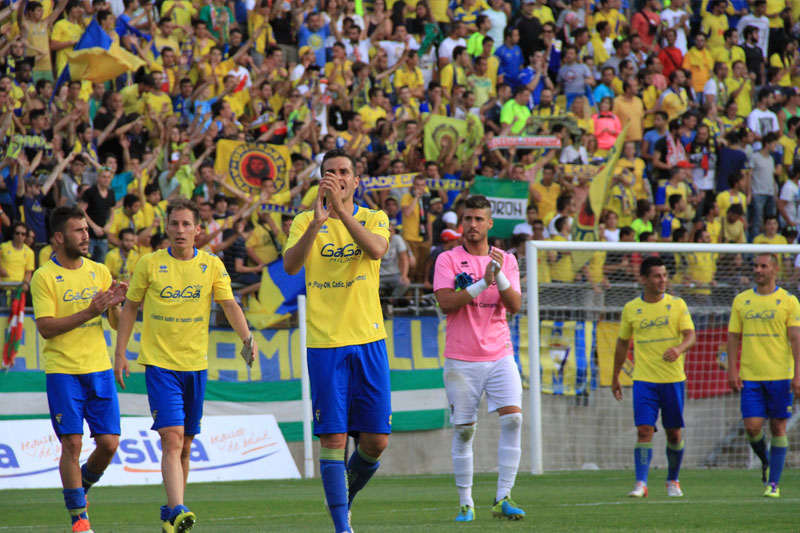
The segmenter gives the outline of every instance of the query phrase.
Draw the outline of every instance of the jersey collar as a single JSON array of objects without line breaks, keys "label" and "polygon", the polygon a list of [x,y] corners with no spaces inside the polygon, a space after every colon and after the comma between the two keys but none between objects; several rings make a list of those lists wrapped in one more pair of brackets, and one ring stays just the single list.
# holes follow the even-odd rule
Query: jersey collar
[{"label": "jersey collar", "polygon": [[768,296],[777,292],[780,288],[781,287],[776,284],[776,288],[775,289],[772,293],[767,294],[763,294],[759,293],[758,294],[757,287],[754,287],[753,290],[756,295],[761,296]]},{"label": "jersey collar", "polygon": [[[63,267],[57,259],[56,255],[54,253],[51,258],[53,262],[57,265],[62,268],[66,268],[67,267]],[[84,262],[82,257],[81,259],[81,263],[79,267],[79,268],[83,266]]]},{"label": "jersey collar", "polygon": [[[195,247],[193,247],[193,254],[192,258],[196,257],[198,254],[198,249]],[[169,256],[175,258],[172,253],[171,251],[171,247],[170,245],[167,249],[167,252]]]}]

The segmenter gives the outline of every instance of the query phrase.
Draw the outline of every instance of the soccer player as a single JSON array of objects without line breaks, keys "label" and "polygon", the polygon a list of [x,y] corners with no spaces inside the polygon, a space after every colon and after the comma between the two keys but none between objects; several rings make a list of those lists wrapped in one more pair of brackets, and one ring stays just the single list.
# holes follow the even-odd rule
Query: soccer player
[{"label": "soccer player", "polygon": [[[114,456],[119,442],[120,428],[119,405],[105,339],[101,316],[106,311],[111,327],[117,328],[119,311],[116,306],[124,300],[127,284],[112,283],[111,275],[106,267],[87,258],[89,247],[88,225],[84,213],[78,208],[64,206],[53,210],[50,221],[55,249],[54,257],[36,270],[32,277],[31,292],[38,331],[44,339],[44,348],[47,396],[52,425],[62,445],[59,467],[66,507],[71,516],[73,533],[91,531],[88,517],[86,495],[93,484],[98,481]],[[85,417],[97,446],[84,465],[78,464],[82,448],[83,422]]]},{"label": "soccer player", "polygon": [[667,439],[668,470],[666,483],[668,496],[683,497],[678,477],[685,446],[682,438],[684,393],[685,389],[684,355],[695,343],[694,325],[684,300],[666,293],[669,277],[663,261],[657,257],[646,257],[640,266],[640,275],[644,290],[642,296],[628,302],[623,309],[615,354],[612,384],[612,393],[619,402],[624,397],[618,376],[627,357],[631,336],[634,341],[633,403],[635,424],[637,428],[637,443],[634,450],[636,483],[629,496],[642,498],[648,495],[647,485],[649,466],[652,456],[652,439],[660,408]]},{"label": "soccer player", "polygon": [[525,517],[525,512],[512,501],[511,496],[521,456],[522,403],[522,387],[520,375],[514,359],[506,312],[517,313],[521,306],[521,292],[518,265],[514,256],[488,244],[488,232],[493,225],[490,202],[483,196],[472,196],[466,200],[463,218],[463,245],[443,253],[436,260],[433,289],[441,309],[447,316],[444,371],[443,376],[454,429],[451,451],[456,484],[459,493],[460,509],[455,521],[474,521],[475,513],[471,491],[473,478],[473,454],[472,447],[481,397],[486,391],[489,412],[497,412],[500,420],[500,432],[498,444],[498,477],[496,497],[492,511],[494,516],[517,520]]},{"label": "soccer player", "polygon": [[189,200],[181,198],[168,202],[166,230],[170,246],[145,255],[137,262],[120,317],[115,356],[115,371],[117,382],[125,389],[123,374],[129,376],[129,365],[126,355],[126,349],[140,304],[144,303],[140,353],[137,361],[144,366],[149,405],[154,421],[152,429],[160,433],[162,456],[161,468],[168,504],[161,506],[162,530],[168,533],[189,531],[197,518],[184,504],[184,493],[189,471],[189,460],[193,438],[200,432],[207,367],[209,317],[212,299],[221,307],[233,329],[244,342],[243,357],[247,348],[258,354],[243,312],[234,299],[228,274],[219,258],[195,248],[194,241],[201,229],[198,206]]},{"label": "soccer player", "polygon": [[[355,496],[365,485],[377,469],[391,430],[391,392],[384,326],[378,290],[380,260],[388,249],[389,225],[386,213],[363,208],[354,204],[353,195],[359,183],[355,161],[345,150],[333,149],[324,155],[321,169],[322,177],[313,210],[300,213],[292,223],[284,257],[284,269],[291,274],[297,274],[304,265],[308,297],[308,365],[314,416],[314,433],[320,437],[320,471],[327,504],[337,533],[350,532],[349,509]],[[357,439],[357,447],[345,468],[345,447],[348,432]]]},{"label": "soccer player", "polygon": [[[800,393],[800,335],[800,304],[795,296],[775,284],[779,269],[778,257],[764,253],[755,257],[754,272],[756,288],[739,293],[733,301],[728,330],[728,383],[733,390],[741,391],[740,404],[745,428],[751,447],[762,463],[762,481],[766,486],[764,497],[780,498],[779,484],[788,448],[786,427],[792,411],[793,396]],[[764,418],[768,418],[772,437],[768,456],[766,441],[762,428]],[[741,369],[737,366],[741,345]]]}]

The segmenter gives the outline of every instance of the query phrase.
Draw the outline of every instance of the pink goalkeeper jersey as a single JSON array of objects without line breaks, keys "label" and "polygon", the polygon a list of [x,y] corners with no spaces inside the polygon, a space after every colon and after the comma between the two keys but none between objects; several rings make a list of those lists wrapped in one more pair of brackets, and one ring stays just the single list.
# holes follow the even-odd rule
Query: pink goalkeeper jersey
[{"label": "pink goalkeeper jersey", "polygon": [[[445,357],[465,361],[493,361],[514,353],[506,316],[506,309],[502,303],[496,284],[492,285],[471,302],[454,313],[447,314]],[[468,274],[475,283],[482,279],[487,265],[491,260],[490,255],[478,256],[468,253],[463,246],[441,253],[437,259],[433,285],[434,291],[441,289],[456,289],[456,276],[462,273]],[[519,270],[516,258],[511,254],[503,252],[504,260],[502,270],[511,285],[512,289],[521,294]]]}]

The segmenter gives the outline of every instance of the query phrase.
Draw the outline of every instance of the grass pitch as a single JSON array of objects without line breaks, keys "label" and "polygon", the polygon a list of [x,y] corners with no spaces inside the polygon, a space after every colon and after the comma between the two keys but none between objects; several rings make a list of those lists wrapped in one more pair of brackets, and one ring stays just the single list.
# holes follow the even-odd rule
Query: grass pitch
[{"label": "grass pitch", "polygon": [[[453,523],[459,502],[451,476],[377,476],[358,497],[353,504],[353,527],[357,533],[423,531],[428,533],[458,531],[700,531],[704,532],[765,531],[800,531],[800,472],[787,470],[781,483],[782,499],[774,500],[761,496],[760,472],[753,470],[684,470],[681,475],[684,498],[667,498],[663,482],[665,471],[651,471],[649,497],[640,501],[625,497],[633,485],[633,471],[558,472],[536,477],[520,473],[512,497],[528,514],[521,522],[492,519],[491,506],[495,491],[496,475],[482,474],[475,477],[476,522],[464,524]],[[323,492],[319,479],[307,480],[189,484],[185,500],[199,518],[194,532],[332,532],[332,523],[323,507]],[[95,532],[160,532],[159,505],[165,502],[162,486],[106,487],[99,485],[90,492],[92,525]],[[0,491],[0,532],[69,532],[69,521],[59,489]]]}]

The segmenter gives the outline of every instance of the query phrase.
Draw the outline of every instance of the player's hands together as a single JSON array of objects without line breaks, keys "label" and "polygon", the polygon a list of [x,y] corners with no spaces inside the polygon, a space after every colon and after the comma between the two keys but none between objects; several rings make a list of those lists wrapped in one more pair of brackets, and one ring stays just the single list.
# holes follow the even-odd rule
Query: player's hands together
[{"label": "player's hands together", "polygon": [[341,214],[343,211],[344,201],[344,193],[338,180],[333,173],[326,173],[320,183],[319,188],[324,194],[327,201],[328,209],[333,209],[336,213]]},{"label": "player's hands together", "polygon": [[665,351],[662,357],[664,361],[669,362],[675,362],[679,358],[681,354],[675,347],[671,347]]},{"label": "player's hands together", "polygon": [[128,286],[128,282],[121,282],[113,281],[112,285],[108,291],[111,295],[109,307],[113,307],[125,301]]},{"label": "player's hands together", "polygon": [[124,390],[126,389],[123,377],[123,372],[125,377],[130,377],[129,363],[124,353],[122,354],[116,354],[115,359],[114,370],[116,381],[120,386]]},{"label": "player's hands together", "polygon": [[503,264],[503,254],[498,248],[491,247],[489,255],[492,260],[487,265],[484,276],[484,279],[488,286],[495,282],[496,274],[501,271]]},{"label": "player's hands together", "polygon": [[611,389],[612,393],[617,401],[621,401],[623,398],[622,388],[618,377],[614,377],[612,380]]},{"label": "player's hands together", "polygon": [[93,297],[88,308],[93,317],[101,315],[111,304],[113,298],[113,294],[110,289],[107,291],[98,291]]},{"label": "player's hands together", "polygon": [[327,220],[329,215],[329,208],[325,206],[324,200],[325,198],[325,192],[320,185],[315,203],[314,204],[314,221],[317,225],[321,227]]}]

